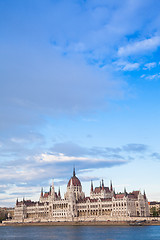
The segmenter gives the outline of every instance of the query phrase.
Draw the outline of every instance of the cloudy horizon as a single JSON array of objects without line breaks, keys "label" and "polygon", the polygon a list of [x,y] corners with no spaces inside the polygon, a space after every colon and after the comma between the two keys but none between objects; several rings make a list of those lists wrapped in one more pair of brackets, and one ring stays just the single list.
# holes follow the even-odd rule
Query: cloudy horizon
[{"label": "cloudy horizon", "polygon": [[116,191],[123,191],[125,186],[128,191],[137,190],[146,191],[148,199],[160,201],[159,179],[160,155],[159,141],[160,131],[159,125],[160,119],[160,23],[160,2],[156,0],[140,1],[136,0],[108,1],[89,0],[85,1],[75,0],[49,0],[19,1],[4,0],[0,2],[0,27],[1,31],[0,44],[0,192],[0,206],[14,206],[16,199],[29,198],[38,200],[41,187],[47,189],[54,178],[56,189],[60,186],[63,194],[66,190],[66,185],[72,174],[73,166],[76,166],[77,175],[81,180],[84,192],[88,195],[90,188],[90,181],[94,180],[95,187],[103,177],[107,186],[112,179]]}]

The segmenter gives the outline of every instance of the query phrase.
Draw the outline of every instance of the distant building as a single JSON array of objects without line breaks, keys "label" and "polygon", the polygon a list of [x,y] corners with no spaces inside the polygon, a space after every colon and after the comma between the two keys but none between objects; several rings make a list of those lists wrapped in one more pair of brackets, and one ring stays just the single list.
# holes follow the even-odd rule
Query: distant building
[{"label": "distant building", "polygon": [[149,208],[150,214],[151,216],[155,215],[159,216],[160,214],[160,202],[154,201],[147,203],[149,204]]},{"label": "distant building", "polygon": [[4,220],[5,219],[9,219],[14,218],[14,208],[12,208],[0,207],[0,221]]},{"label": "distant building", "polygon": [[38,202],[34,202],[30,200],[17,201],[15,206],[14,221],[22,222],[33,221],[88,221],[120,219],[132,217],[144,217],[149,216],[149,212],[148,201],[145,193],[143,194],[139,191],[134,191],[128,194],[124,188],[124,193],[115,193],[112,186],[112,182],[110,183],[110,187],[105,187],[102,179],[99,187],[93,187],[93,181],[91,184],[90,197],[85,197],[80,180],[76,176],[74,168],[73,175],[69,181],[67,187],[67,191],[64,196],[64,199],[61,198],[60,188],[57,194],[55,190],[53,182],[49,192],[44,193],[42,187],[40,198]]}]

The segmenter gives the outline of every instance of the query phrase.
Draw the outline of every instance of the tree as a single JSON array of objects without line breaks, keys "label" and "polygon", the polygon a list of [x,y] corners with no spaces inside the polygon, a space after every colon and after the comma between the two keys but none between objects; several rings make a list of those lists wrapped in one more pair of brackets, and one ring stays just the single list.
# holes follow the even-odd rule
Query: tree
[{"label": "tree", "polygon": [[0,222],[2,222],[2,221],[7,219],[8,215],[8,212],[3,210],[0,210]]},{"label": "tree", "polygon": [[158,217],[159,215],[159,211],[156,210],[156,207],[152,207],[150,210],[151,215],[154,217]]}]

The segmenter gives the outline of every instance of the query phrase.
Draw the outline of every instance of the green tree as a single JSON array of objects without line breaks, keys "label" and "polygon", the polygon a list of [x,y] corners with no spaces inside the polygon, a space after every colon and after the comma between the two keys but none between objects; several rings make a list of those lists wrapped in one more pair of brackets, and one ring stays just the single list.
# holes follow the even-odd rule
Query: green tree
[{"label": "green tree", "polygon": [[4,210],[0,211],[0,222],[2,222],[2,221],[7,219],[8,214],[7,211],[2,211]]},{"label": "green tree", "polygon": [[153,217],[155,217],[159,216],[159,211],[156,210],[156,207],[152,207],[150,211]]}]

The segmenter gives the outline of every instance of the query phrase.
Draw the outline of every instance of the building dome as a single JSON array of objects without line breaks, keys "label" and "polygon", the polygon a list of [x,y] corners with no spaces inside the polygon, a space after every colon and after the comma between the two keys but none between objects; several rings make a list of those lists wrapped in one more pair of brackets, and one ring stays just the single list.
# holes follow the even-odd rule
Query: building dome
[{"label": "building dome", "polygon": [[75,175],[75,169],[74,167],[73,174],[73,175],[69,181],[67,187],[70,187],[72,181],[73,186],[81,186],[81,182],[80,181]]},{"label": "building dome", "polygon": [[74,186],[81,186],[81,183],[79,179],[75,176],[71,177],[71,178],[69,181],[67,186],[69,187],[71,184],[71,180],[72,180],[73,187]]}]

